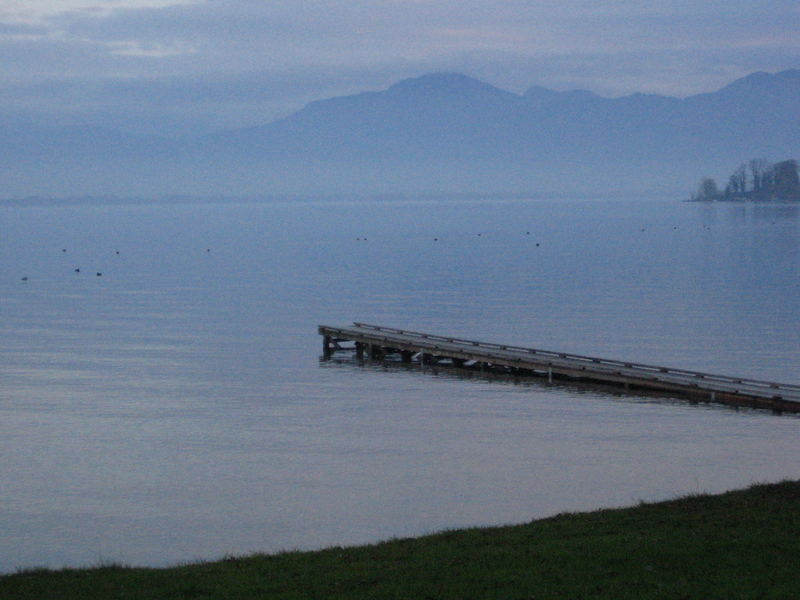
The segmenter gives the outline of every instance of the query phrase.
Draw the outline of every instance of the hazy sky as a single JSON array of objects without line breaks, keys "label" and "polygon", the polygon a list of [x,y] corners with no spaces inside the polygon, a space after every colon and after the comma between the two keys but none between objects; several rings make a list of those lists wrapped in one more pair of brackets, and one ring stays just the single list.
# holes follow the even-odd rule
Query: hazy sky
[{"label": "hazy sky", "polygon": [[174,131],[265,122],[291,112],[312,99],[385,87],[399,79],[435,71],[459,71],[519,93],[534,83],[555,89],[585,88],[610,97],[638,91],[682,95],[712,90],[755,70],[775,71],[800,67],[800,4],[795,0],[661,0],[622,0],[600,3],[595,0],[526,1],[446,0],[205,0],[0,0],[0,47],[3,59],[0,74],[0,109],[4,118],[73,119],[126,126],[158,130],[171,120]]}]

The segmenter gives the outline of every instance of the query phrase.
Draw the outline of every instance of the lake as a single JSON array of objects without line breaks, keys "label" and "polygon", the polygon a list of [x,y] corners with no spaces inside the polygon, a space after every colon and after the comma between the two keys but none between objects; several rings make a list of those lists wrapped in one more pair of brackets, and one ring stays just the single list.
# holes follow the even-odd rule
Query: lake
[{"label": "lake", "polygon": [[158,566],[234,554],[368,542],[456,527],[521,522],[562,512],[619,506],[800,476],[800,419],[650,396],[611,394],[595,388],[481,379],[355,363],[346,359],[322,363],[317,324],[346,325],[354,320],[433,333],[792,383],[800,383],[800,205],[701,204],[649,199],[364,199],[276,201],[0,207],[0,572],[39,565],[58,567],[114,562]]}]

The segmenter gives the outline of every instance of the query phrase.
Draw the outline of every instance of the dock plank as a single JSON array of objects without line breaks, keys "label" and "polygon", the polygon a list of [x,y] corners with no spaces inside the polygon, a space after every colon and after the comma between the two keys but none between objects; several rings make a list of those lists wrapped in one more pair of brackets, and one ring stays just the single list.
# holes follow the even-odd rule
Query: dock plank
[{"label": "dock plank", "polygon": [[470,361],[495,368],[500,367],[547,376],[551,382],[553,377],[595,381],[621,386],[674,392],[705,400],[767,408],[781,411],[800,412],[800,385],[722,375],[555,351],[477,341],[355,322],[352,326],[342,327],[319,325],[318,331],[325,339],[323,350],[327,354],[333,351],[330,345],[331,340],[354,342],[357,348],[377,349],[380,353],[403,352],[444,359]]}]

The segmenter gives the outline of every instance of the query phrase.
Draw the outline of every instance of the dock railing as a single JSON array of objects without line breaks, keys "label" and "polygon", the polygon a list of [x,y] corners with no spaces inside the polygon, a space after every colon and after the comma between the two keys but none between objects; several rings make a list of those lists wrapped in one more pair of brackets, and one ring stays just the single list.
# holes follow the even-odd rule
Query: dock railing
[{"label": "dock railing", "polygon": [[397,347],[409,348],[416,347],[421,351],[446,357],[450,355],[482,362],[500,361],[504,364],[521,368],[540,369],[573,377],[586,377],[627,384],[651,383],[662,387],[669,385],[689,391],[696,389],[714,393],[720,393],[787,401],[800,404],[800,385],[732,376],[619,360],[505,344],[500,344],[426,333],[405,329],[356,322],[350,327],[340,327],[319,326],[320,334],[338,336],[343,339],[358,339],[365,343],[381,345],[388,348]]},{"label": "dock railing", "polygon": [[420,338],[425,340],[468,345],[480,348],[495,350],[521,352],[538,357],[564,359],[590,364],[594,366],[601,365],[613,367],[632,368],[637,370],[659,374],[671,374],[692,377],[703,380],[745,385],[774,390],[794,391],[800,393],[800,385],[778,383],[769,381],[713,374],[683,369],[658,366],[648,364],[600,358],[584,355],[545,350],[509,345],[490,343],[451,337],[428,334],[406,330],[355,322],[354,326],[379,332],[391,333]]}]

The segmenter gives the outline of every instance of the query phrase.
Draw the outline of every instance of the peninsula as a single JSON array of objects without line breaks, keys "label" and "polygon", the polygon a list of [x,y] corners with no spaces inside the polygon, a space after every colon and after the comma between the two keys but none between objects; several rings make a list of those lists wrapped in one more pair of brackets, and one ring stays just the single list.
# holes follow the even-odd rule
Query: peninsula
[{"label": "peninsula", "polygon": [[774,200],[787,201],[800,201],[800,178],[798,174],[798,162],[792,158],[771,165],[766,159],[752,159],[746,163],[742,163],[730,176],[726,187],[721,191],[713,178],[707,177],[702,179],[695,194],[691,197],[690,201],[770,201]]}]

